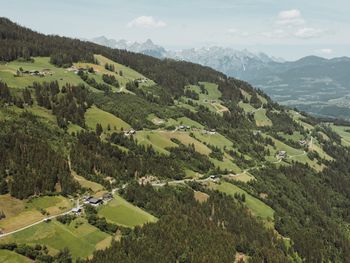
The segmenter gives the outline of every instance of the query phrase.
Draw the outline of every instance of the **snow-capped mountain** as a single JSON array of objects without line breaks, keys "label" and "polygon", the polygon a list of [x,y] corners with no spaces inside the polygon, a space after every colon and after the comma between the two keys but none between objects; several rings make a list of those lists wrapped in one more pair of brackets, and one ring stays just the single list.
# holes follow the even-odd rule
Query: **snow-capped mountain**
[{"label": "snow-capped mountain", "polygon": [[109,39],[103,36],[102,37],[98,37],[91,40],[92,42],[114,48],[125,49],[134,52],[141,53],[159,58],[169,58],[188,61],[211,67],[231,76],[244,79],[246,74],[250,73],[252,71],[256,71],[266,67],[270,62],[282,62],[282,60],[271,57],[263,53],[254,53],[247,50],[238,51],[232,48],[214,47],[204,48],[195,48],[179,50],[177,51],[167,50],[161,46],[155,44],[149,39],[143,43],[135,42],[131,42],[124,40],[117,41],[113,39]]},{"label": "snow-capped mountain", "polygon": [[109,39],[104,36],[94,38],[90,40],[95,43],[113,48],[124,49],[134,52],[138,53],[142,53],[148,55],[159,58],[162,58],[167,57],[167,51],[162,47],[153,43],[151,39],[149,39],[144,42],[138,43],[140,42],[132,42],[124,40],[121,40],[117,41],[113,39]]},{"label": "snow-capped mountain", "polygon": [[173,51],[168,52],[167,57],[176,59],[189,61],[211,67],[220,71],[230,76],[233,76],[237,78],[243,78],[244,80],[244,75],[253,70],[254,71],[258,70],[261,68],[265,68],[267,64],[274,62],[281,62],[281,59],[277,59],[269,56],[263,53],[254,53],[247,50],[246,49],[241,51],[230,48],[216,47],[210,47],[208,48],[192,49],[188,49],[177,51]]}]

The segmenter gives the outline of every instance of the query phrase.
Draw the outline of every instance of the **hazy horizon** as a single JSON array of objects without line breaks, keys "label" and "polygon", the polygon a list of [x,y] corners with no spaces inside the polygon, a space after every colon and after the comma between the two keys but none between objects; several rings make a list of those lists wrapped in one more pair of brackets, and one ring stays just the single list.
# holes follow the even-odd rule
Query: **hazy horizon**
[{"label": "hazy horizon", "polygon": [[263,52],[269,55],[283,58],[287,60],[295,60],[308,55],[315,55],[327,58],[346,56],[350,56],[350,20],[346,10],[350,10],[350,3],[344,0],[337,0],[325,3],[313,0],[307,2],[303,1],[249,0],[220,1],[204,0],[187,1],[181,0],[176,2],[168,1],[138,1],[128,2],[120,0],[114,1],[80,0],[72,1],[64,0],[59,2],[38,0],[28,1],[18,0],[3,3],[0,15],[8,18],[22,25],[47,34],[56,34],[70,37],[91,39],[102,35],[108,38],[142,42],[149,38],[155,43],[169,49],[197,48],[215,46],[228,47],[239,50],[246,49],[256,52]]}]

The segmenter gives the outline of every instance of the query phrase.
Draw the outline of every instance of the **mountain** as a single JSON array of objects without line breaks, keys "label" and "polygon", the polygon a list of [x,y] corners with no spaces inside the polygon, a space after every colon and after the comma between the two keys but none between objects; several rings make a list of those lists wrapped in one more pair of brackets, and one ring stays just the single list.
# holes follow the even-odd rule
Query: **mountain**
[{"label": "mountain", "polygon": [[262,89],[275,100],[283,104],[300,109],[315,115],[339,118],[350,119],[350,80],[348,72],[350,71],[350,58],[345,57],[341,58],[326,59],[314,56],[309,56],[293,62],[277,63],[270,63],[262,69],[256,70],[245,75],[241,78]]},{"label": "mountain", "polygon": [[162,58],[167,57],[167,51],[162,47],[158,45],[156,45],[149,39],[142,43],[134,42],[129,42],[125,40],[121,40],[117,41],[113,39],[108,39],[104,36],[103,36],[91,39],[92,42],[105,46],[113,48],[124,49],[126,50],[151,56],[158,58]]},{"label": "mountain", "polygon": [[210,48],[188,49],[172,52],[168,52],[167,56],[176,59],[182,60],[189,61],[214,68],[228,75],[243,79],[243,76],[247,74],[253,70],[258,70],[265,67],[269,63],[282,61],[281,59],[277,59],[269,56],[263,53],[258,53],[256,54],[247,50],[238,51],[231,48],[215,47],[208,47]]},{"label": "mountain", "polygon": [[[18,25],[5,18],[0,18],[0,259],[10,261],[110,263],[115,262],[205,262],[222,263],[243,262],[348,262],[350,253],[349,217],[350,183],[350,127],[348,121],[320,119],[276,103],[262,91],[254,88],[248,83],[228,76],[212,68],[189,62],[170,59],[160,59],[122,49],[111,48],[87,41],[52,35],[45,35]],[[306,65],[313,64],[311,57],[302,62]]]},{"label": "mountain", "polygon": [[103,45],[123,49],[145,54],[159,58],[170,58],[178,60],[188,61],[211,67],[232,77],[244,80],[263,90],[275,100],[285,105],[291,106],[318,116],[325,117],[341,118],[350,120],[350,81],[348,74],[350,67],[350,58],[345,57],[339,58],[327,59],[315,56],[308,56],[296,61],[291,62],[269,56],[263,53],[254,53],[247,50],[238,51],[231,48],[213,47],[194,49],[196,48],[174,51],[166,50],[149,40],[144,43],[130,43],[124,40],[117,41],[101,37],[92,41]]}]

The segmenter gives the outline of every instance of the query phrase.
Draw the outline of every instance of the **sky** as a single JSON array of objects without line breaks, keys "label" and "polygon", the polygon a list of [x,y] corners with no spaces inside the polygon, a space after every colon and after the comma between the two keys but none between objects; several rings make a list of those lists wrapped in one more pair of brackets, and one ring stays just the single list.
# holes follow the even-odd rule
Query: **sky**
[{"label": "sky", "polygon": [[148,39],[168,49],[198,48],[212,46],[220,46],[266,53],[272,56],[293,60],[309,55],[316,55],[328,58],[344,56],[350,56],[350,0],[195,0],[56,0],[0,0],[0,16],[6,17],[22,25],[46,34],[55,34],[79,38],[94,38],[102,35],[116,40],[123,39],[131,41],[144,41]]}]

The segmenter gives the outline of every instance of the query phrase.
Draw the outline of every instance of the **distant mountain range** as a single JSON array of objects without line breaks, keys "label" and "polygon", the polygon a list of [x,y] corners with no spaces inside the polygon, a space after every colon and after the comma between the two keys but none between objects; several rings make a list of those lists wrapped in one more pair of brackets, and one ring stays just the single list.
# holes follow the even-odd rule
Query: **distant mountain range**
[{"label": "distant mountain range", "polygon": [[123,49],[152,56],[159,58],[169,58],[188,61],[211,67],[230,76],[247,81],[253,85],[264,90],[267,94],[280,103],[303,110],[316,115],[328,117],[337,117],[350,119],[350,58],[344,57],[340,58],[328,59],[315,56],[309,56],[293,62],[287,62],[282,59],[273,57],[263,53],[254,53],[247,50],[239,51],[231,48],[217,47],[182,49],[177,51],[167,50],[161,46],[155,44],[149,39],[143,43],[131,42],[124,40],[117,41],[103,36],[97,38],[91,39],[91,41],[109,47]]}]

